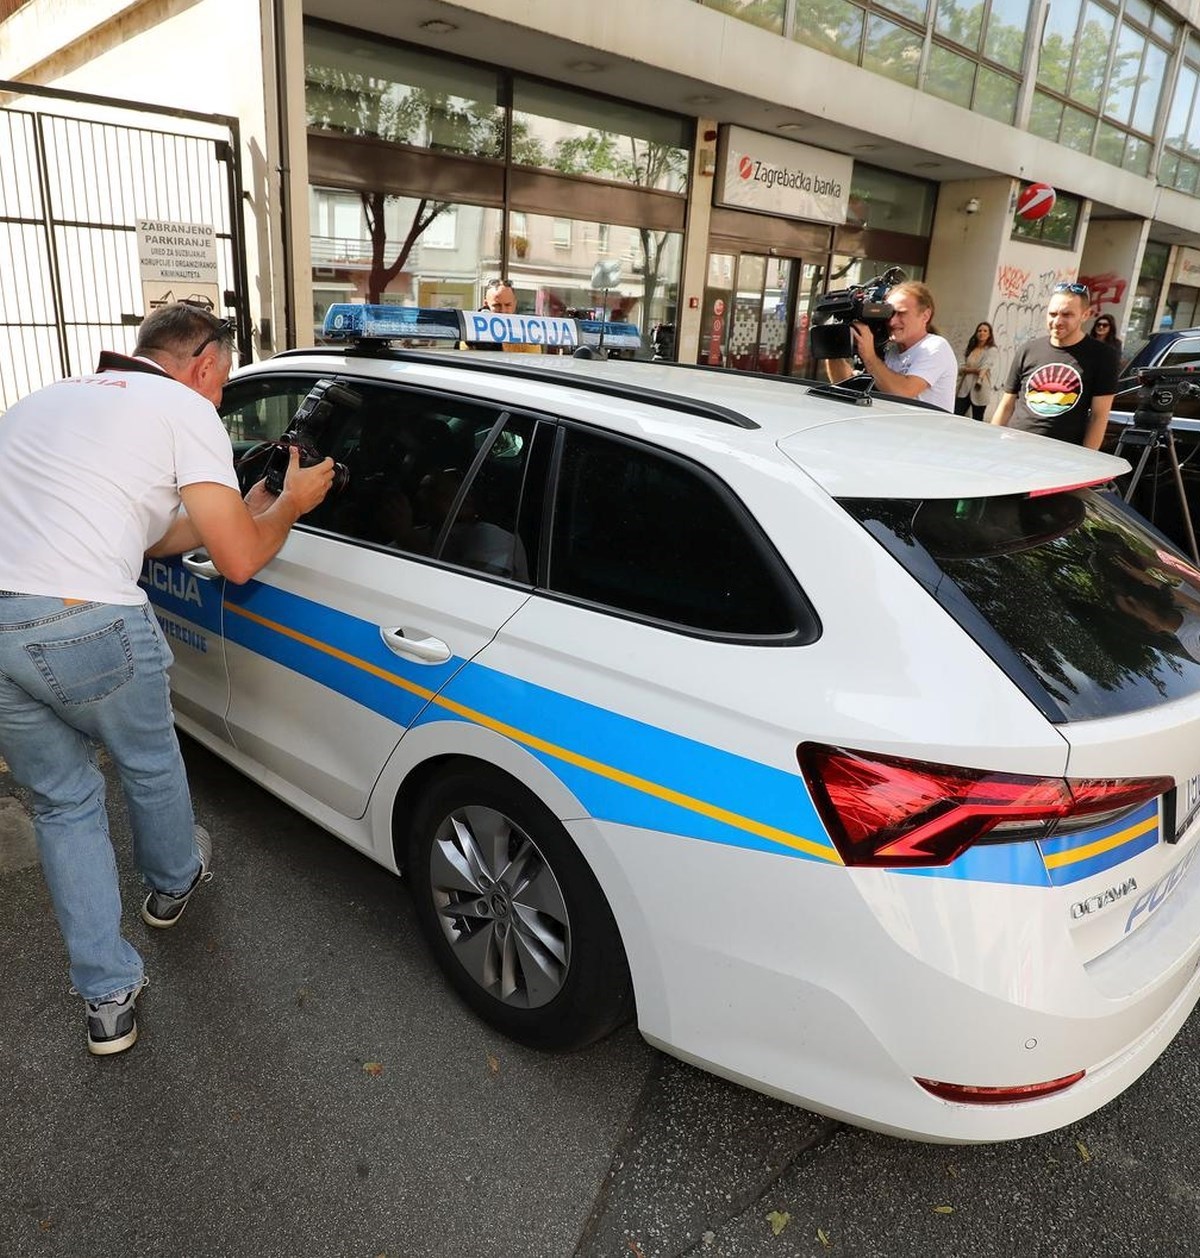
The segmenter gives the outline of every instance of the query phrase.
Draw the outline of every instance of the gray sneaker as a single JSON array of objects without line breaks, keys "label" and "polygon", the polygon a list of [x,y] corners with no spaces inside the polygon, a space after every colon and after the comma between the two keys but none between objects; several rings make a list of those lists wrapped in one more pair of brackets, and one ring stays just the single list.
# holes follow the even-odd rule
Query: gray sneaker
[{"label": "gray sneaker", "polygon": [[144,987],[148,985],[148,979],[143,978],[139,985],[120,999],[100,1002],[86,1001],[87,1045],[89,1052],[94,1055],[109,1055],[122,1052],[133,1046],[138,1036],[135,1009],[136,1001]]},{"label": "gray sneaker", "polygon": [[212,843],[208,832],[198,824],[195,828],[195,837],[201,868],[189,888],[181,894],[173,895],[152,889],[142,904],[141,915],[145,923],[156,928],[168,928],[174,926],[182,915],[190,897],[201,884],[211,881],[213,875],[210,868],[212,856]]}]

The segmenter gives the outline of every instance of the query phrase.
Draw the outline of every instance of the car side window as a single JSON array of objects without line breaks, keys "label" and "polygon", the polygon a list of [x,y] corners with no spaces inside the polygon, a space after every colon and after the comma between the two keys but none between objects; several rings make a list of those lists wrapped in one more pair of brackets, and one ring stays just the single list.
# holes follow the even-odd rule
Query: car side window
[{"label": "car side window", "polygon": [[1164,367],[1194,364],[1200,362],[1200,339],[1182,339],[1172,344],[1159,365]]},{"label": "car side window", "polygon": [[634,443],[567,428],[559,464],[547,585],[552,591],[694,631],[741,638],[794,638],[806,619],[800,593],[743,505],[713,475],[682,459]]},{"label": "car side window", "polygon": [[[499,408],[441,395],[345,380],[359,404],[335,403],[324,434],[312,434],[318,449],[346,466],[349,478],[343,491],[331,494],[303,520],[305,524],[349,538],[416,554],[433,555],[448,511],[458,503],[458,490],[474,460],[480,444],[498,422]],[[447,500],[447,487],[455,488]]]},{"label": "car side window", "polygon": [[220,413],[234,445],[235,452],[239,453],[261,442],[277,440],[287,428],[298,406],[316,382],[317,377],[275,376],[260,376],[228,384],[224,393]]},{"label": "car side window", "polygon": [[419,488],[421,514],[445,526],[439,532],[435,555],[442,561],[526,583],[531,580],[530,549],[518,531],[518,514],[526,481],[536,424],[530,417],[508,415],[499,430],[485,436],[485,445],[466,484],[457,468],[436,473]]}]

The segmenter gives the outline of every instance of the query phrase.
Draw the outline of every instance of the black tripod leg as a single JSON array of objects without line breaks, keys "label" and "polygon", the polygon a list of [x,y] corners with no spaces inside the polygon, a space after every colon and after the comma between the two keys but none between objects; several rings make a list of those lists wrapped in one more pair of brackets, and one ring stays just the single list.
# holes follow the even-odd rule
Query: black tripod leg
[{"label": "black tripod leg", "polygon": [[1186,538],[1189,544],[1191,556],[1196,563],[1200,565],[1200,553],[1197,548],[1197,542],[1176,449],[1173,434],[1168,429],[1166,444],[1178,493],[1185,530]]},{"label": "black tripod leg", "polygon": [[1139,483],[1147,463],[1157,444],[1156,441],[1147,443],[1143,448],[1140,458],[1123,495],[1124,501],[1131,502],[1134,493]]}]

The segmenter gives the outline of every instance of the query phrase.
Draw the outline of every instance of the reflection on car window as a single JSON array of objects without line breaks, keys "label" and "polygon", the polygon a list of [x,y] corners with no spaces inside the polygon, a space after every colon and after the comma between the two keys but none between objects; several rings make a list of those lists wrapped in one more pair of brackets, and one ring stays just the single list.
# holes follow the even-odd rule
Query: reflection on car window
[{"label": "reflection on car window", "polygon": [[742,637],[790,636],[798,631],[798,595],[788,590],[788,579],[751,532],[755,527],[739,504],[696,468],[637,445],[569,429],[560,466],[548,585],[555,591],[678,626]]},{"label": "reflection on car window", "polygon": [[277,440],[287,428],[295,412],[318,378],[314,376],[281,376],[262,376],[230,383],[225,389],[220,412],[233,444],[236,458],[263,442]]},{"label": "reflection on car window", "polygon": [[1200,692],[1200,573],[1114,498],[1088,489],[1034,497],[1019,495],[953,500],[847,500],[842,504],[871,530],[988,649],[988,636],[945,587],[947,579],[1004,644],[1017,654],[1069,719],[1088,719],[1144,709],[1167,699]]},{"label": "reflection on car window", "polygon": [[439,523],[450,520],[440,541],[436,557],[451,563],[523,582],[531,580],[527,548],[517,531],[517,519],[535,422],[526,417],[509,417],[491,442],[480,465],[464,489],[459,471],[441,473],[423,488],[434,502]]},{"label": "reflection on car window", "polygon": [[[516,539],[515,520],[533,422],[510,419],[501,432],[494,434],[500,415],[498,408],[456,398],[355,382],[363,403],[355,410],[335,408],[319,448],[347,467],[350,476],[345,490],[328,498],[304,520],[306,524],[344,536],[522,581],[529,579],[525,546]],[[488,447],[478,474],[467,482],[478,451]]]}]

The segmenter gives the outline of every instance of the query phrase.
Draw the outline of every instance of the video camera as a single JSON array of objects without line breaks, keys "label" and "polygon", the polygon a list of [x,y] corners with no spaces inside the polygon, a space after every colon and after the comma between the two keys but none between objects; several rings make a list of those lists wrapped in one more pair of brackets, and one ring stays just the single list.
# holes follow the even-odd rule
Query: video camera
[{"label": "video camera", "polygon": [[[281,494],[290,459],[289,450],[294,447],[300,451],[300,467],[309,467],[321,462],[325,456],[320,452],[329,420],[335,405],[357,410],[362,405],[362,397],[354,390],[327,378],[317,382],[301,402],[280,439],[273,444],[264,472],[266,488],[275,495]],[[344,464],[335,463],[330,493],[340,492],[349,481],[349,470]]]},{"label": "video camera", "polygon": [[850,323],[859,322],[866,323],[872,332],[876,353],[882,358],[890,338],[889,321],[895,311],[884,299],[889,290],[905,278],[903,270],[894,267],[863,284],[847,289],[828,292],[818,299],[812,310],[813,325],[810,330],[810,351],[813,359],[851,359],[855,352]]},{"label": "video camera", "polygon": [[1138,386],[1137,401],[1131,424],[1132,428],[1151,429],[1165,429],[1170,425],[1179,399],[1200,396],[1200,377],[1195,368],[1186,366],[1142,368],[1137,371]]}]

